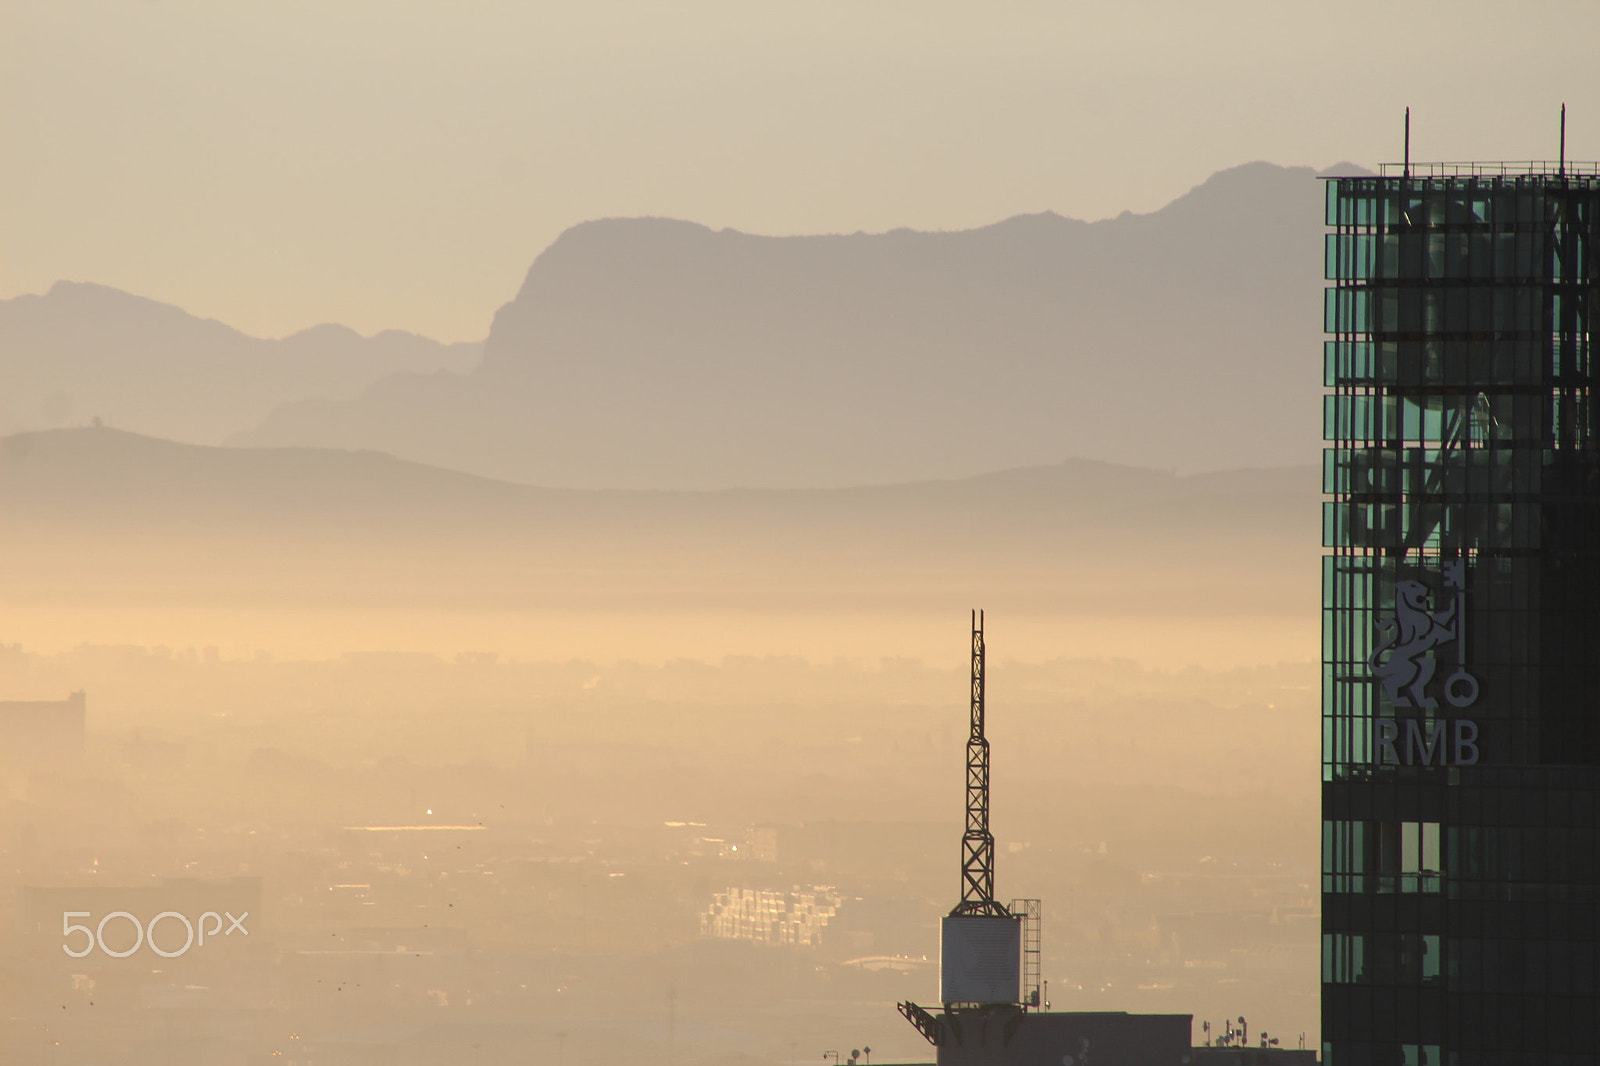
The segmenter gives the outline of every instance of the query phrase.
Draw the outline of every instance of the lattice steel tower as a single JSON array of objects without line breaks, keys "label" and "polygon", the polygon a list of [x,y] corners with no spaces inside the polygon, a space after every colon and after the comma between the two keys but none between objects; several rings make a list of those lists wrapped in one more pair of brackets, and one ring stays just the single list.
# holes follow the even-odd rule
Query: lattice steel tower
[{"label": "lattice steel tower", "polygon": [[[975,1012],[985,1018],[998,1014],[1011,1020],[1000,1023],[1008,1035],[1029,1006],[1039,1006],[1039,901],[1017,900],[1010,909],[995,898],[994,841],[989,825],[990,781],[989,745],[985,735],[985,652],[982,611],[972,611],[969,739],[966,746],[966,815],[962,847],[961,901],[940,921],[940,998],[945,1011],[937,1017],[910,1001],[899,1003],[900,1012],[935,1046],[943,1046],[948,1038],[963,1041],[960,1017]],[[988,1032],[986,1021],[977,1032]]]},{"label": "lattice steel tower", "polygon": [[974,610],[972,614],[970,728],[966,749],[966,816],[962,847],[962,901],[949,913],[953,915],[1009,917],[1009,910],[994,897],[994,840],[989,825],[990,752],[985,733],[985,653],[982,611]]}]

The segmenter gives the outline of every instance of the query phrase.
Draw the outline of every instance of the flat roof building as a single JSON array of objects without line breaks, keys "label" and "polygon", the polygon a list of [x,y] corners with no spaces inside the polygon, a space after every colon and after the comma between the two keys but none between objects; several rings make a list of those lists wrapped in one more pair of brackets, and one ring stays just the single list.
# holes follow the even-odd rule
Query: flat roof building
[{"label": "flat roof building", "polygon": [[1415,164],[1327,182],[1325,418],[1322,708],[1323,1061],[1333,1066],[1474,1066],[1491,1063],[1596,1063],[1600,989],[1600,381],[1595,378],[1595,327],[1600,307],[1600,166],[1564,164]]},{"label": "flat roof building", "polygon": [[42,769],[57,769],[75,764],[83,758],[85,748],[86,702],[85,692],[77,691],[60,701],[0,701],[0,779],[24,779],[29,772]]}]

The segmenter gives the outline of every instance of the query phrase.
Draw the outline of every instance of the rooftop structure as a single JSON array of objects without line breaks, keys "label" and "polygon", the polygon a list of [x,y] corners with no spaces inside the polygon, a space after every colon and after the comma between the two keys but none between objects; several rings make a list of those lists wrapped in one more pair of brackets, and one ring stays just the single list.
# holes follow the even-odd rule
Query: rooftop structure
[{"label": "rooftop structure", "polygon": [[908,1001],[898,1004],[901,1014],[936,1048],[937,1066],[1156,1066],[1190,1066],[1192,1015],[1131,1014],[1113,1011],[1050,1013],[1040,996],[1040,900],[1019,898],[1002,905],[994,892],[994,840],[989,827],[989,748],[986,736],[986,658],[982,612],[972,612],[970,712],[966,770],[966,819],[962,845],[961,900],[941,922],[940,977],[942,1008],[937,1014]]}]

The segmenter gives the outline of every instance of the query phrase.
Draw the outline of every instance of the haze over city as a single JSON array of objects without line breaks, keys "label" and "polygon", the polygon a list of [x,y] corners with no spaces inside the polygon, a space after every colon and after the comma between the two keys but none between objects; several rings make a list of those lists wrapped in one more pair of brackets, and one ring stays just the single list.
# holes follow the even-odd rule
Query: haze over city
[{"label": "haze over city", "polygon": [[[901,4],[28,3],[0,1],[0,726],[0,1059],[22,1063],[814,1063],[824,1051],[870,1046],[881,1063],[933,1061],[895,1003],[938,1001],[939,918],[958,900],[970,608],[987,610],[999,894],[1043,899],[1042,969],[1054,1010],[1194,1014],[1194,1027],[1246,1015],[1291,1045],[1319,1046],[1318,719],[1325,175],[1369,173],[1400,156],[1403,107],[1412,106],[1414,157],[1553,159],[1565,101],[1568,158],[1600,158],[1593,4]],[[212,940],[172,957],[92,924],[113,911],[197,920]],[[90,952],[63,931],[61,914],[90,914]]]}]

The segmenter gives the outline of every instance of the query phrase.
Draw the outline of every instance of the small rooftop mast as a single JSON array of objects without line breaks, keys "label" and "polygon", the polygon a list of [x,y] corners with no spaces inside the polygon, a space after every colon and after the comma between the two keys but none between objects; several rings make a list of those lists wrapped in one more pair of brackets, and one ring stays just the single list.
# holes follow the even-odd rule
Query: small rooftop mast
[{"label": "small rooftop mast", "polygon": [[1564,101],[1561,106],[1560,119],[1560,141],[1558,171],[1558,176],[1564,177],[1565,169],[1565,132],[1566,106]]},{"label": "small rooftop mast", "polygon": [[1408,105],[1405,109],[1404,132],[1404,167],[1402,177],[1410,178],[1410,109]]}]

